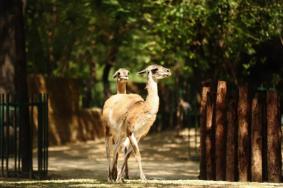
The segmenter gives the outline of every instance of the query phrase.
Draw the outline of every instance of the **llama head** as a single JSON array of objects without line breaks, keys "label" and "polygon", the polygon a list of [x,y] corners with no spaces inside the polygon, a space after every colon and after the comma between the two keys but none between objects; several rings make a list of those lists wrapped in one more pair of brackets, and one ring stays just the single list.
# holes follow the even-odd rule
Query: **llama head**
[{"label": "llama head", "polygon": [[128,70],[124,68],[122,68],[118,69],[114,74],[113,76],[114,80],[116,77],[118,81],[127,81],[128,79],[129,72]]},{"label": "llama head", "polygon": [[147,75],[147,76],[151,74],[154,79],[157,80],[165,78],[171,76],[171,72],[170,69],[164,67],[160,65],[151,65],[149,66],[143,70],[138,72],[138,74],[143,75]]}]

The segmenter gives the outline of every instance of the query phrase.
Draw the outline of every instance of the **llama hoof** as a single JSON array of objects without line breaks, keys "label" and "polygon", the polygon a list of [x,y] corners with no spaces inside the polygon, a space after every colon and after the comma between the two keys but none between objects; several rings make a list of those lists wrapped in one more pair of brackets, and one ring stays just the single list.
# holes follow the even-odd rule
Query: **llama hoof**
[{"label": "llama hoof", "polygon": [[117,178],[116,181],[116,183],[124,183],[125,182],[123,178]]},{"label": "llama hoof", "polygon": [[117,178],[118,172],[117,168],[114,168],[112,171],[112,179],[115,180]]},{"label": "llama hoof", "polygon": [[112,178],[108,177],[107,181],[109,182],[107,183],[113,183],[113,182]]},{"label": "llama hoof", "polygon": [[141,175],[140,179],[144,181],[147,180],[145,176],[146,175]]}]

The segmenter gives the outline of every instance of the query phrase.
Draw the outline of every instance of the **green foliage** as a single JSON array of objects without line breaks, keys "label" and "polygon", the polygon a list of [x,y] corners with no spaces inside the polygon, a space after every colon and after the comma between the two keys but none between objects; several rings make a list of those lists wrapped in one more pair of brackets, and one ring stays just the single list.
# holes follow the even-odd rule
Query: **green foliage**
[{"label": "green foliage", "polygon": [[[63,76],[87,79],[91,77],[90,64],[94,62],[97,66],[97,80],[101,79],[101,72],[105,63],[110,61],[116,67],[127,67],[133,72],[153,63],[163,64],[172,68],[175,72],[175,77],[180,77],[191,80],[202,80],[210,78],[231,80],[237,83],[246,80],[258,64],[264,63],[264,58],[258,58],[257,46],[275,38],[282,38],[283,4],[277,0],[266,2],[254,0],[229,0],[141,0],[130,0],[126,1],[120,0],[99,0],[95,1],[87,0],[76,1],[56,0],[30,0],[26,11],[27,33],[27,47],[30,72],[37,72],[46,73],[52,76]],[[273,76],[275,81],[279,83],[278,76]],[[277,72],[271,74],[281,74]]]}]

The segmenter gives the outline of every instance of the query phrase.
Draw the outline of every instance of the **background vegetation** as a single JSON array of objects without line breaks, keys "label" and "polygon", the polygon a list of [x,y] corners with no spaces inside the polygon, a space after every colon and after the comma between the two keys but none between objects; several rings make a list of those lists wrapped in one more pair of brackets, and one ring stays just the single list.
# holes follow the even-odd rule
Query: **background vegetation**
[{"label": "background vegetation", "polygon": [[[271,0],[267,1],[257,0],[94,0],[0,0],[0,93],[12,93],[19,104],[26,104],[29,96],[27,79],[33,74],[43,74],[47,80],[53,80],[56,86],[53,93],[49,91],[46,83],[46,91],[65,100],[54,101],[54,114],[60,118],[57,128],[50,123],[51,129],[60,128],[67,132],[74,133],[70,127],[74,126],[78,130],[83,130],[73,123],[79,112],[89,115],[88,107],[96,106],[101,107],[105,99],[115,91],[115,82],[111,79],[111,75],[116,68],[123,67],[127,68],[132,72],[131,77],[137,92],[144,94],[143,86],[144,78],[136,77],[136,72],[150,64],[161,64],[171,69],[173,73],[172,77],[161,82],[159,90],[161,102],[155,130],[174,129],[180,130],[184,120],[190,120],[192,126],[197,119],[200,87],[204,82],[222,79],[238,85],[248,83],[255,88],[276,88],[282,97],[283,91],[283,39],[282,35],[283,23],[283,5],[282,0]],[[29,108],[22,108],[20,115],[22,131],[20,131],[20,143],[24,146],[21,155],[23,172],[29,175],[32,169],[32,128],[27,114]],[[78,109],[72,114],[60,107],[73,105],[63,105],[64,101],[77,105],[77,100],[71,100],[74,96],[81,99],[80,105],[84,109]],[[68,92],[69,85],[65,84],[65,89],[61,88],[56,80],[74,81],[81,87],[72,92]],[[56,114],[56,110],[61,112]]]},{"label": "background vegetation", "polygon": [[80,79],[82,84],[83,107],[101,106],[105,98],[113,92],[113,83],[109,83],[111,72],[122,66],[131,70],[131,79],[135,82],[139,82],[143,79],[137,77],[134,73],[152,63],[161,64],[171,68],[173,72],[173,77],[163,82],[171,94],[163,102],[167,101],[174,117],[180,98],[191,103],[192,111],[198,112],[197,99],[200,86],[203,81],[221,79],[227,80],[236,84],[250,83],[256,87],[261,86],[269,88],[282,86],[283,60],[283,41],[282,37],[283,19],[283,3],[279,0],[264,1],[254,0],[128,0],[82,0],[78,1],[56,0],[28,0],[25,11],[27,60],[29,73],[41,73],[51,77],[63,77]]}]

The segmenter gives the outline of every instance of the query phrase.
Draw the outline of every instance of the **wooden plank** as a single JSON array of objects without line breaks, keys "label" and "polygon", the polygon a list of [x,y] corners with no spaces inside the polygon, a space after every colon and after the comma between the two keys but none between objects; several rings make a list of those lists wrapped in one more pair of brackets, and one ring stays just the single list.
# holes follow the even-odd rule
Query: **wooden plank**
[{"label": "wooden plank", "polygon": [[227,135],[226,140],[227,138],[226,144],[227,142],[226,151],[226,180],[229,181],[236,181],[237,173],[236,174],[237,166],[237,156],[236,158],[237,152],[237,122],[237,98],[235,92],[229,92],[228,104],[227,111]]},{"label": "wooden plank", "polygon": [[201,96],[200,109],[200,179],[204,179],[205,180],[207,178],[206,173],[206,154],[205,156],[206,150],[206,146],[205,142],[206,136],[206,115],[207,97],[209,90],[210,92],[210,87],[206,86],[205,86],[203,87],[202,88]]},{"label": "wooden plank", "polygon": [[238,167],[239,181],[248,181],[249,179],[249,143],[250,145],[249,138],[249,118],[248,116],[249,112],[248,91],[248,87],[245,85],[239,87],[239,91],[238,110]]},{"label": "wooden plank", "polygon": [[268,91],[267,94],[267,169],[268,181],[275,182],[280,182],[281,178],[281,172],[282,166],[281,157],[282,159],[281,152],[281,133],[280,118],[279,97],[276,91]]},{"label": "wooden plank", "polygon": [[211,94],[209,94],[207,100],[206,119],[206,136],[205,140],[206,150],[205,156],[206,154],[206,175],[208,180],[215,180],[215,146],[214,142],[215,140],[214,136],[215,132],[213,125],[214,107],[213,98],[215,97]]},{"label": "wooden plank", "polygon": [[262,134],[262,124],[263,126],[262,117],[262,103],[260,95],[263,93],[257,93],[253,99],[252,102],[252,111],[251,132],[251,145],[252,149],[251,156],[251,180],[254,181],[261,182],[263,173],[262,175],[263,170],[262,165],[262,141],[263,143]]},{"label": "wooden plank", "polygon": [[225,126],[226,118],[226,103],[227,85],[225,81],[218,81],[216,97],[215,116],[215,152],[216,172],[216,180],[225,180],[225,174],[226,166],[225,168],[226,151],[225,147],[226,147],[225,133],[226,129],[226,124]]}]

